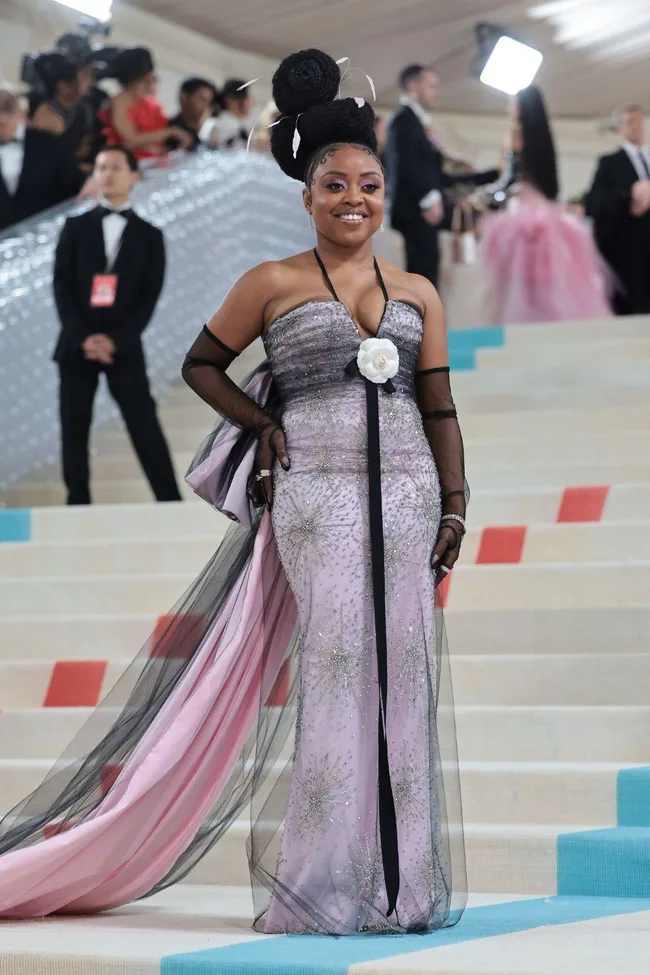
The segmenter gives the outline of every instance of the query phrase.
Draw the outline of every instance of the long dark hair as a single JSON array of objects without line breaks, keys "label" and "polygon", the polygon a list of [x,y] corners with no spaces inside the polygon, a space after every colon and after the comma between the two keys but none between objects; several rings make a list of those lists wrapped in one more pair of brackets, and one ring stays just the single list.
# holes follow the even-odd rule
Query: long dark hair
[{"label": "long dark hair", "polygon": [[120,84],[124,88],[133,83],[143,80],[147,75],[155,70],[153,59],[149,49],[140,47],[122,49],[114,59],[111,74]]},{"label": "long dark hair", "polygon": [[522,135],[521,170],[523,178],[550,200],[556,200],[559,193],[559,187],[555,146],[543,97],[539,89],[532,85],[519,91],[516,96],[518,115]]}]

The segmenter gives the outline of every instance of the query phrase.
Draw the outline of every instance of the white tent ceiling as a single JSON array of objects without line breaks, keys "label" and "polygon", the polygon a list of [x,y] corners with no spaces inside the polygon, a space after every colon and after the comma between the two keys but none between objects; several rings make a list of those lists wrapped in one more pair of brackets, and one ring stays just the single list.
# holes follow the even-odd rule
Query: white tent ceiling
[{"label": "white tent ceiling", "polygon": [[[492,0],[181,0],[130,0],[131,4],[243,50],[278,58],[301,47],[320,46],[336,57],[350,56],[352,63],[374,77],[381,105],[395,101],[395,78],[401,66],[410,62],[436,63],[443,82],[439,110],[466,112],[497,112],[503,109],[505,96],[489,91],[470,75],[475,48],[473,27],[478,20],[503,26],[525,42],[541,49],[546,57],[538,78],[555,115],[590,117],[608,116],[617,105],[629,101],[650,105],[650,73],[647,68],[650,45],[650,0],[511,0],[499,3]],[[359,73],[354,94],[363,94],[365,81]]]}]

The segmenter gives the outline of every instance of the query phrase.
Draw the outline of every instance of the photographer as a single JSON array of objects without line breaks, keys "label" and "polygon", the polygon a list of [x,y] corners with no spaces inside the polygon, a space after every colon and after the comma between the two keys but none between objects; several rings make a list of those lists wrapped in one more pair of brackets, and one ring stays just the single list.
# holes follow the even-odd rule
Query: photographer
[{"label": "photographer", "polygon": [[38,105],[31,119],[32,127],[58,135],[63,135],[69,127],[74,115],[75,108],[90,86],[91,77],[88,71],[82,71],[61,53],[55,51],[43,54],[35,59],[34,68],[42,83],[45,99]]},{"label": "photographer", "polygon": [[89,171],[93,147],[94,111],[85,98],[93,82],[92,68],[86,65],[80,66],[60,52],[52,51],[38,56],[34,62],[34,70],[39,81],[44,97],[32,115],[31,124],[34,128],[66,138],[79,165]]},{"label": "photographer", "polygon": [[75,196],[80,190],[84,181],[84,175],[76,164],[72,151],[66,140],[44,131],[29,127],[15,95],[8,90],[0,89],[0,231],[33,215]]}]

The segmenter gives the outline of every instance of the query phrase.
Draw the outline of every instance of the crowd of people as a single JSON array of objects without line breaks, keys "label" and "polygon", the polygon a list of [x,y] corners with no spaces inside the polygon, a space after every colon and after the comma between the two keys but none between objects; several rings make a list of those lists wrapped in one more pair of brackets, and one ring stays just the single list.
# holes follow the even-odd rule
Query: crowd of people
[{"label": "crowd of people", "polygon": [[437,285],[440,261],[439,231],[462,232],[469,214],[470,237],[478,239],[482,273],[488,284],[494,321],[501,324],[596,318],[611,314],[650,314],[650,151],[646,145],[645,114],[639,105],[628,105],[619,112],[620,149],[599,159],[592,186],[576,206],[562,203],[554,136],[542,93],[533,85],[517,93],[510,103],[506,149],[498,169],[480,173],[458,165],[447,155],[433,126],[432,114],[440,85],[435,69],[422,65],[410,65],[401,72],[402,104],[389,122],[385,152],[388,191],[392,201],[391,224],[403,236],[407,269],[421,274]]},{"label": "crowd of people", "polygon": [[[98,81],[95,68],[96,53],[87,42],[75,35],[64,35],[53,50],[34,58],[32,68],[34,84],[25,101],[9,89],[0,89],[0,232],[25,219],[78,194],[97,197],[99,190],[92,170],[99,151],[105,146],[122,145],[130,148],[139,164],[152,165],[176,150],[219,149],[246,146],[251,126],[252,98],[242,79],[228,79],[221,89],[212,81],[202,77],[188,77],[180,84],[177,112],[169,118],[157,96],[158,81],[153,56],[147,48],[141,47],[108,50]],[[99,82],[113,78],[120,90],[111,97]]]},{"label": "crowd of people", "polygon": [[[98,87],[89,46],[67,44],[34,60],[39,85],[26,114],[14,93],[0,89],[0,230],[81,192],[98,199],[98,205],[65,223],[56,253],[53,288],[62,329],[54,357],[59,368],[63,471],[70,504],[90,503],[88,448],[93,402],[100,374],[104,372],[157,500],[180,499],[169,453],[149,389],[141,338],[153,314],[163,284],[165,260],[164,236],[130,209],[129,194],[142,169],[172,152],[237,148],[248,145],[268,150],[287,120],[272,101],[255,132],[251,127],[252,101],[249,85],[241,79],[229,79],[221,89],[203,77],[187,77],[180,86],[177,113],[168,118],[157,96],[156,68],[148,48],[114,49],[101,76],[115,78],[121,90],[110,97]],[[650,313],[650,152],[645,143],[645,116],[640,106],[630,105],[620,113],[621,149],[600,159],[593,184],[577,211],[561,203],[557,159],[552,130],[542,94],[534,85],[519,92],[510,102],[506,153],[497,167],[480,173],[450,157],[434,127],[433,116],[440,84],[436,70],[414,63],[400,72],[401,104],[388,120],[373,115],[373,135],[381,164],[391,226],[403,237],[406,269],[438,286],[441,230],[479,240],[483,276],[488,285],[494,321],[499,324],[595,318],[612,314]],[[298,112],[291,151],[302,123]],[[464,232],[466,214],[471,214],[470,230]]]},{"label": "crowd of people", "polygon": [[[430,66],[413,64],[400,73],[401,105],[389,119],[376,116],[375,131],[391,204],[391,224],[403,236],[406,267],[438,285],[440,261],[440,230],[467,231],[482,241],[484,275],[489,283],[495,319],[502,323],[541,320],[650,312],[650,153],[645,142],[645,116],[640,106],[627,106],[620,114],[621,149],[600,159],[593,184],[584,197],[567,205],[558,203],[560,190],[554,141],[542,94],[534,86],[519,93],[512,99],[506,152],[498,168],[479,173],[448,156],[432,122],[439,89],[438,73]],[[147,48],[106,49],[99,78],[114,78],[121,90],[110,98],[96,79],[96,51],[80,36],[64,35],[53,49],[33,61],[34,84],[27,112],[12,91],[0,89],[0,231],[79,193],[96,197],[99,192],[92,169],[99,150],[106,145],[127,145],[140,165],[153,165],[175,150],[242,148],[270,149],[269,125],[279,116],[272,102],[256,130],[251,133],[253,100],[244,79],[228,79],[221,89],[205,77],[187,77],[180,86],[177,112],[169,118],[157,96],[157,76],[153,56]]]}]

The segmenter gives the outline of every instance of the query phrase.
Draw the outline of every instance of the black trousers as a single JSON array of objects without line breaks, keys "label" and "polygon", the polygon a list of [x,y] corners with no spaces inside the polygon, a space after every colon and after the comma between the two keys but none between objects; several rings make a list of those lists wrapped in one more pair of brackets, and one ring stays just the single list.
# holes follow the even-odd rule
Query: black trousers
[{"label": "black trousers", "polygon": [[402,231],[405,242],[406,258],[406,268],[408,272],[420,274],[430,281],[437,287],[438,281],[440,259],[438,229],[422,220],[409,226],[408,231]]},{"label": "black trousers", "polygon": [[175,501],[181,498],[177,484],[169,450],[157,416],[155,401],[150,392],[143,349],[139,348],[117,356],[113,365],[105,366],[85,359],[81,353],[58,362],[60,374],[60,410],[63,478],[68,492],[67,504],[90,504],[89,440],[94,400],[101,371],[105,372],[111,395],[119,407],[132,443],[145,474],[158,501]]},{"label": "black trousers", "polygon": [[645,315],[650,314],[650,259],[647,271],[644,275],[643,271],[634,278],[630,279],[626,276],[624,270],[618,272],[615,268],[613,273],[618,273],[624,291],[617,291],[614,297],[613,304],[616,315]]}]

